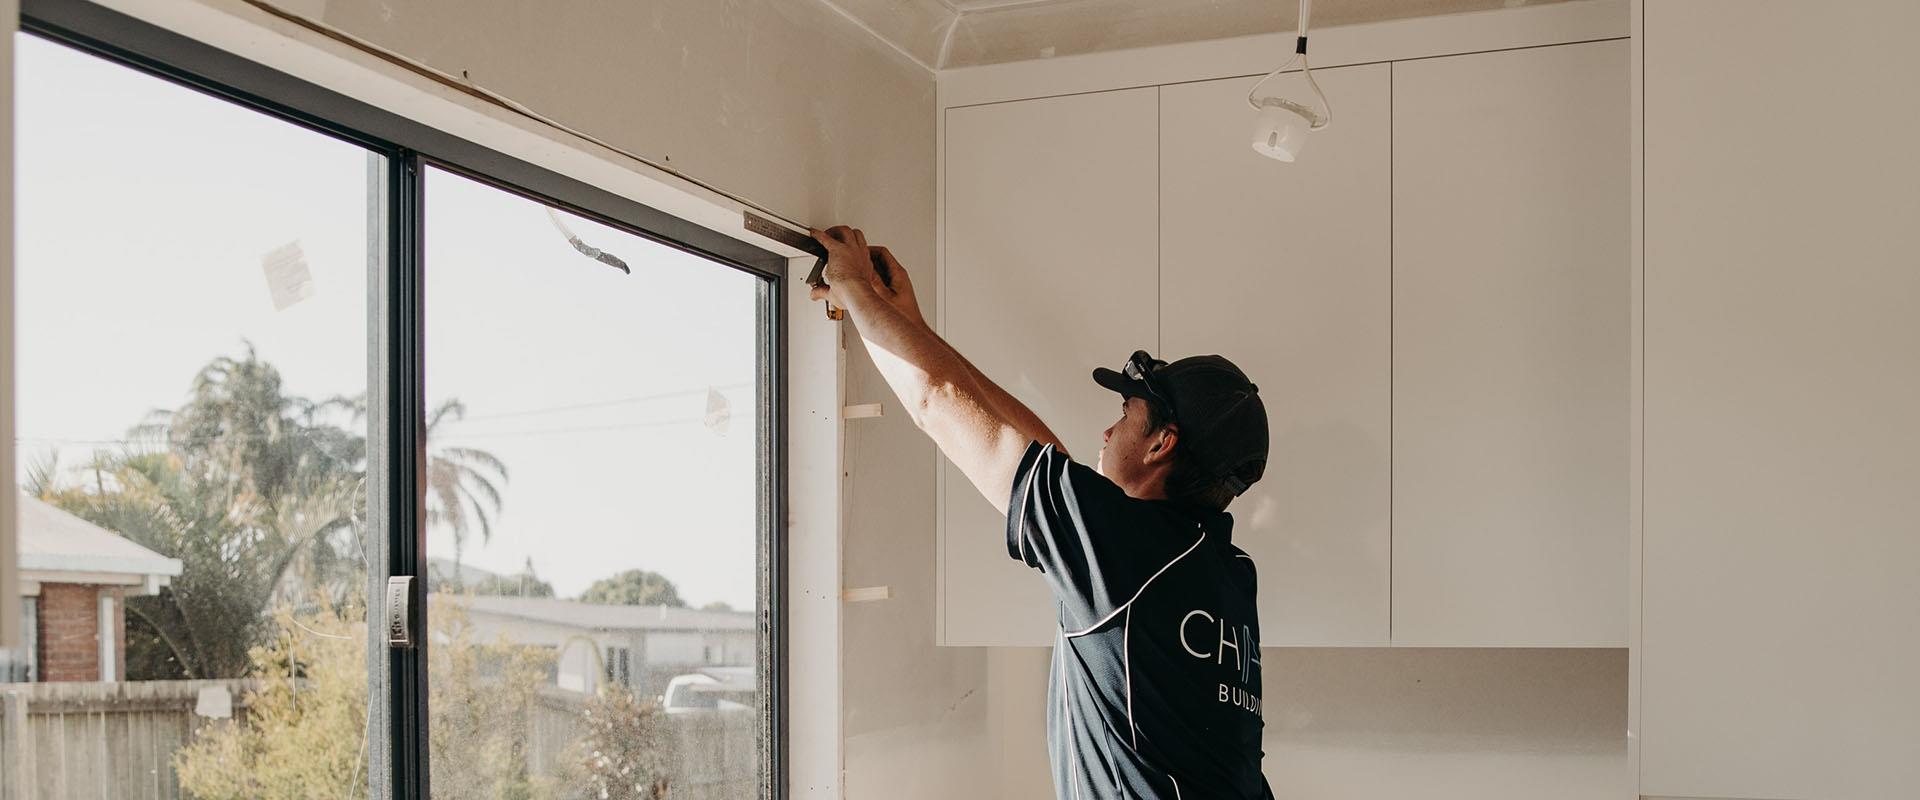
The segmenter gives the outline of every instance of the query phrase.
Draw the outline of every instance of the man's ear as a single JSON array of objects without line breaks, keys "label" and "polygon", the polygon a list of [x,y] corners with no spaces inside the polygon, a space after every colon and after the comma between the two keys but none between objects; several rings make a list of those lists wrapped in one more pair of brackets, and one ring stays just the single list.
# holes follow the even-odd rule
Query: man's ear
[{"label": "man's ear", "polygon": [[1154,441],[1149,447],[1146,460],[1150,463],[1170,460],[1179,438],[1177,426],[1167,424],[1154,434]]}]

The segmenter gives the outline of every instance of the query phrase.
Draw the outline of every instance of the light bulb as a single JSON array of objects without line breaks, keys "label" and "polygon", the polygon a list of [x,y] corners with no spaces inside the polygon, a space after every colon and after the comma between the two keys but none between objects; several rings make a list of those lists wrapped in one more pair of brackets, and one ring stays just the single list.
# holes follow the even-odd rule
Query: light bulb
[{"label": "light bulb", "polygon": [[1258,100],[1259,110],[1251,142],[1253,149],[1262,155],[1284,162],[1293,162],[1303,147],[1312,124],[1309,111],[1297,103],[1277,97],[1269,97]]}]

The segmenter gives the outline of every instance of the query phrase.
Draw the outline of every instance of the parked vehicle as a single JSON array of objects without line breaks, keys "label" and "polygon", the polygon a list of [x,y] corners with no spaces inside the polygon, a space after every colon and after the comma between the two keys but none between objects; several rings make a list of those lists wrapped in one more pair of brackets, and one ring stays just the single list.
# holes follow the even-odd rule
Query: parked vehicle
[{"label": "parked vehicle", "polygon": [[754,667],[709,667],[672,677],[659,700],[667,714],[714,713],[752,710],[756,704],[756,680]]}]

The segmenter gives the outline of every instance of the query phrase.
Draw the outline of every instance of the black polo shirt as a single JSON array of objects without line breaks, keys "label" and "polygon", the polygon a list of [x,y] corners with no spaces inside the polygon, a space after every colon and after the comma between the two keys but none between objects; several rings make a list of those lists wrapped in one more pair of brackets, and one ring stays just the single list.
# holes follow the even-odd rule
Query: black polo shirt
[{"label": "black polo shirt", "polygon": [[1132,499],[1110,481],[1050,445],[1030,444],[1017,471],[1008,510],[1008,555],[1044,573],[1057,601],[1058,626],[1049,696],[1048,731],[1057,796],[1066,800],[1239,798],[1259,800],[1273,797],[1261,772],[1261,691],[1255,569],[1250,557],[1231,544],[1231,517],[1225,513],[1188,509],[1172,502]]}]

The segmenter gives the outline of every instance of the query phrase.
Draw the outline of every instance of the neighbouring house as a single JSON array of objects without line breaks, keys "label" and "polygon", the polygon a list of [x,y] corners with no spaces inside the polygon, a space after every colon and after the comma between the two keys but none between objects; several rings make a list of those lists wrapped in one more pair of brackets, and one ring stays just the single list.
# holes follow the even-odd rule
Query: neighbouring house
[{"label": "neighbouring house", "polygon": [[429,592],[447,589],[457,592],[473,590],[478,594],[521,596],[552,596],[551,587],[543,583],[529,568],[513,574],[496,572],[442,557],[429,557],[426,568]]},{"label": "neighbouring house", "polygon": [[182,571],[182,561],[164,556],[43,501],[23,494],[19,500],[18,538],[24,645],[0,660],[0,682],[55,681],[117,681],[125,675],[125,597],[156,594]]},{"label": "neighbouring house", "polygon": [[[661,695],[674,676],[722,666],[744,667],[754,665],[758,635],[753,612],[713,611],[650,605],[601,605],[566,599],[476,595],[456,599],[466,605],[477,641],[493,641],[503,636],[508,642],[550,648],[555,652],[554,684],[563,689],[589,693],[605,682],[626,687],[643,698]],[[436,595],[433,602],[445,602],[444,595]]]}]

